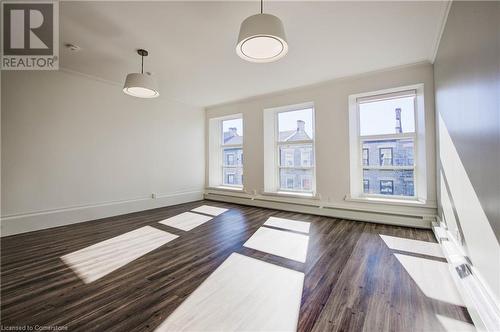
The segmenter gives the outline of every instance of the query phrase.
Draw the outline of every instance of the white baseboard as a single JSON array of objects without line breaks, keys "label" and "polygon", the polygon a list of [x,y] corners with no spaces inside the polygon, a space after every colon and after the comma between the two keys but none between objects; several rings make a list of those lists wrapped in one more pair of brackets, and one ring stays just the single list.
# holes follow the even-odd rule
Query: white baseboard
[{"label": "white baseboard", "polygon": [[478,331],[500,331],[500,304],[496,302],[495,298],[493,294],[478,271],[474,267],[464,254],[453,235],[447,230],[445,226],[438,217],[432,228],[436,237],[442,248],[449,265],[451,275],[459,292]]},{"label": "white baseboard", "polygon": [[64,208],[60,209],[7,216],[1,218],[1,237],[17,234],[56,227],[98,219],[113,216],[178,204],[199,200],[203,199],[203,191],[190,191],[156,196],[156,198],[146,197],[120,201],[108,202],[97,204]]},{"label": "white baseboard", "polygon": [[[431,224],[435,219],[435,215],[430,215],[425,212],[420,214],[414,209],[406,208],[384,209],[385,210],[378,209],[372,205],[365,208],[358,207],[360,205],[335,205],[315,199],[305,199],[259,195],[252,195],[245,193],[227,193],[210,190],[206,190],[204,195],[205,199],[267,208],[332,217],[337,218],[402,226],[431,229]],[[412,214],[407,212],[412,210]]]}]

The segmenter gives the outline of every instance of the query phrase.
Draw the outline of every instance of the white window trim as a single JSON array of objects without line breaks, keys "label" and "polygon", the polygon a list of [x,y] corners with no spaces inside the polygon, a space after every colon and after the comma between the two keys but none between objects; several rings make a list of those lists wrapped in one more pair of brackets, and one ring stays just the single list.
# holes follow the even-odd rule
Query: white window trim
[{"label": "white window trim", "polygon": [[[427,184],[425,142],[425,114],[424,91],[424,84],[413,85],[400,87],[352,95],[349,96],[349,125],[350,147],[350,194],[346,196],[346,200],[361,200],[372,201],[376,200],[381,202],[402,201],[426,203],[427,197]],[[363,191],[363,168],[371,168],[362,165],[362,140],[376,140],[385,138],[413,138],[414,146],[414,166],[377,166],[373,168],[380,169],[387,167],[389,169],[414,169],[414,190],[415,196],[411,197],[396,195],[387,195],[365,194]],[[360,136],[359,103],[402,97],[415,93],[415,133],[409,133],[381,135]]]},{"label": "white window trim", "polygon": [[[243,190],[244,185],[237,185],[223,184],[223,168],[231,168],[231,166],[224,166],[225,162],[223,159],[223,148],[241,148],[243,151],[243,144],[223,144],[222,122],[226,120],[239,119],[243,119],[243,114],[239,113],[226,116],[209,119],[209,183],[209,187],[236,190]],[[245,132],[244,128],[245,124],[243,120],[243,137]],[[241,168],[244,170],[244,166],[245,158],[243,158],[243,164]],[[234,168],[239,168],[238,166],[234,166]]]},{"label": "white window trim", "polygon": [[[313,102],[304,103],[279,107],[274,108],[264,109],[264,192],[270,194],[298,195],[308,197],[312,197],[316,195],[316,168],[315,135],[315,111]],[[313,135],[313,140],[308,140],[289,142],[278,142],[279,135],[278,122],[278,114],[284,112],[288,112],[301,110],[311,108],[313,121],[312,125]],[[309,167],[292,167],[280,166],[279,159],[279,149],[281,146],[294,145],[300,145],[303,144],[312,144],[313,155],[315,156],[313,166]],[[279,178],[279,172],[281,168],[306,169],[312,169],[312,177],[311,181],[312,191],[304,191],[288,190],[280,188]]]}]

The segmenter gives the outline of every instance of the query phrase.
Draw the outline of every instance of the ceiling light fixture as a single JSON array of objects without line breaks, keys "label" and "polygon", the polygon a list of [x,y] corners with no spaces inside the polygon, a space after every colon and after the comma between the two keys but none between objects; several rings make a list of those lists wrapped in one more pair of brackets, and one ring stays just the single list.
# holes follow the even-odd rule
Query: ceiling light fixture
[{"label": "ceiling light fixture", "polygon": [[143,68],[144,62],[144,57],[148,55],[148,50],[140,49],[136,51],[141,57],[141,73],[131,73],[127,75],[124,86],[123,92],[129,95],[140,98],[154,98],[159,96],[159,93],[156,81],[148,73],[144,74]]},{"label": "ceiling light fixture", "polygon": [[252,62],[260,63],[273,62],[285,56],[288,51],[288,46],[284,30],[283,24],[279,18],[273,15],[263,13],[263,0],[261,0],[261,9],[259,14],[253,15],[245,19],[241,25],[236,49],[236,53],[243,59]]}]

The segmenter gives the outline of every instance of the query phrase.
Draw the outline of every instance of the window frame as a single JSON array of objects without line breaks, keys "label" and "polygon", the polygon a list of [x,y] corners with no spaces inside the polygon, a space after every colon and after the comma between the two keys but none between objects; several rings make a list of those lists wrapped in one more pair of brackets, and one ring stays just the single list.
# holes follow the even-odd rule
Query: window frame
[{"label": "window frame", "polygon": [[[311,191],[305,190],[297,190],[286,188],[281,188],[281,169],[289,169],[312,170],[312,178],[315,179],[315,161],[313,166],[308,166],[306,167],[302,166],[298,167],[294,166],[282,166],[281,161],[280,148],[289,146],[291,147],[311,144],[312,151],[316,150],[314,142],[315,132],[314,124],[315,120],[314,109],[313,107],[308,107],[298,108],[294,108],[286,109],[280,111],[276,111],[275,116],[275,147],[276,167],[276,187],[278,192],[301,193],[313,194],[315,188],[314,181],[311,182]],[[307,109],[311,109],[312,117],[312,134],[313,138],[310,140],[302,140],[290,142],[286,141],[279,141],[279,114],[297,111],[305,110]]]},{"label": "window frame", "polygon": [[[306,103],[284,106],[268,109],[264,109],[264,142],[265,147],[264,152],[264,182],[265,186],[264,193],[277,193],[303,195],[312,197],[316,195],[316,167],[315,120],[316,122],[314,105],[311,101]],[[289,142],[285,141],[279,141],[279,114],[289,112],[304,110],[310,109],[312,114],[312,139]],[[305,144],[311,144],[312,154],[314,157],[314,162],[310,162],[312,166],[302,166],[297,167],[281,166],[280,161],[280,147],[299,145]],[[311,190],[298,190],[286,188],[281,188],[280,177],[280,173],[281,169],[311,169]]]},{"label": "window frame", "polygon": [[[399,200],[415,201],[426,202],[427,196],[426,162],[425,145],[425,114],[424,91],[424,84],[413,85],[388,89],[377,91],[358,94],[349,96],[349,121],[350,143],[350,195],[346,196],[346,199],[356,198],[361,199],[369,199],[376,198],[382,201]],[[404,97],[414,95],[414,112],[415,130],[411,133],[401,133],[360,136],[360,110],[359,105],[362,103],[392,99]],[[363,165],[363,142],[387,139],[404,139],[411,138],[413,142],[413,166],[397,166]],[[365,193],[363,186],[363,169],[372,169],[413,170],[413,181],[414,191],[413,196],[376,194]],[[394,165],[394,153],[392,156]]]},{"label": "window frame", "polygon": [[[387,139],[391,139],[398,140],[411,138],[413,142],[414,157],[417,153],[418,146],[417,145],[417,107],[416,103],[417,97],[417,92],[413,90],[402,90],[397,93],[393,93],[388,96],[385,94],[375,94],[366,99],[362,102],[356,101],[357,107],[358,130],[357,134],[358,138],[358,143],[362,152],[364,142],[377,141]],[[388,100],[400,98],[413,95],[414,95],[414,105],[413,109],[414,113],[414,125],[415,131],[411,133],[377,134],[379,135],[366,135],[362,136],[360,133],[360,104],[384,100]],[[363,179],[363,172],[365,169],[370,170],[413,170],[413,175],[414,189],[413,196],[377,194],[365,193],[363,187],[360,196],[361,197],[369,198],[370,197],[394,199],[416,200],[418,196],[417,191],[417,174],[415,158],[414,158],[413,166],[402,166],[394,165],[394,151],[393,147],[379,147],[378,160],[377,165],[362,165],[361,161],[361,179]],[[381,165],[381,149],[391,149],[391,165]],[[394,182],[393,184],[393,188],[392,192],[394,192]],[[363,182],[361,180],[361,186],[363,186]]]},{"label": "window frame", "polygon": [[[209,119],[209,177],[209,187],[218,188],[226,188],[236,190],[243,190],[244,186],[244,177],[242,174],[242,184],[225,184],[224,169],[241,169],[244,175],[244,121],[243,114],[239,113],[215,118]],[[234,120],[237,119],[242,119],[242,135],[243,139],[241,144],[224,144],[223,122],[229,120]],[[224,159],[224,149],[242,149],[242,155],[241,166],[235,165],[228,165],[225,157]]]}]

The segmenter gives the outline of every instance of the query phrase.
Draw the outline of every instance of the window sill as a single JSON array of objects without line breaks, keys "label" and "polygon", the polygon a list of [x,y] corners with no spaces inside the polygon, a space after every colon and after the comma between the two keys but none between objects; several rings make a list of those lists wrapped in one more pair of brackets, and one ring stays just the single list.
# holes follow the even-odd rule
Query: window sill
[{"label": "window sill", "polygon": [[263,192],[262,195],[269,196],[279,196],[283,197],[302,198],[315,198],[316,196],[312,193],[308,193],[290,192],[282,191],[278,191],[276,192]]},{"label": "window sill", "polygon": [[394,198],[372,197],[352,197],[346,194],[345,201],[356,202],[368,203],[375,204],[394,205],[401,206],[415,206],[432,208],[436,208],[436,205],[428,204],[426,201],[415,198],[416,199],[400,199]]},{"label": "window sill", "polygon": [[206,189],[219,190],[235,192],[244,192],[244,191],[243,187],[239,187],[223,186],[219,186],[215,187],[209,187]]}]

